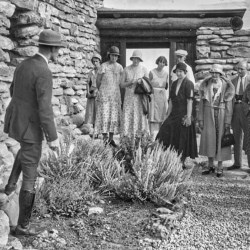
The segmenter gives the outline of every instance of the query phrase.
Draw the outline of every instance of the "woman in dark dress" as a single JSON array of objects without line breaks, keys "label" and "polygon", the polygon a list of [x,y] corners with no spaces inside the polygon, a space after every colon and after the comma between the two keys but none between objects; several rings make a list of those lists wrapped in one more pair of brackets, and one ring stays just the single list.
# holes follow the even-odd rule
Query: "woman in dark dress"
[{"label": "woman in dark dress", "polygon": [[182,155],[181,159],[184,164],[186,157],[194,158],[197,157],[197,147],[195,127],[192,114],[193,112],[194,85],[186,76],[187,71],[187,67],[185,63],[178,63],[176,67],[175,72],[178,78],[177,80],[173,82],[170,93],[169,107],[167,113],[167,117],[160,129],[157,135],[156,140],[163,144],[166,148],[170,146]]}]

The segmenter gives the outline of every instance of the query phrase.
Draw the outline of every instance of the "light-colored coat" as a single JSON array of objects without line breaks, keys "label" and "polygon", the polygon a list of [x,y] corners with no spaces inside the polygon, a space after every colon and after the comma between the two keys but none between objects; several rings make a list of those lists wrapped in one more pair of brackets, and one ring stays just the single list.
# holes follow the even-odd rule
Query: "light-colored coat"
[{"label": "light-colored coat", "polygon": [[200,149],[200,154],[209,157],[213,157],[217,161],[223,161],[231,159],[231,147],[227,147],[221,148],[221,139],[224,133],[225,129],[225,124],[231,124],[232,114],[232,100],[234,96],[235,92],[234,87],[230,80],[224,77],[221,77],[222,83],[222,87],[219,106],[219,111],[218,118],[219,128],[218,141],[216,144],[216,134],[214,114],[214,109],[211,105],[213,86],[211,80],[211,76],[202,82],[200,86],[200,96],[201,98],[199,106],[198,120],[203,121],[204,127],[201,134]]}]

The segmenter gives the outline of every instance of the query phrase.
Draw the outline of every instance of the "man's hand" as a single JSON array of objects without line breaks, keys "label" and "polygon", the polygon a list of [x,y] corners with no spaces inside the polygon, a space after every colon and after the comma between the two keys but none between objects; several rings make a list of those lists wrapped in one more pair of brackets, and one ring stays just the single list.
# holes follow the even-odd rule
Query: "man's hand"
[{"label": "man's hand", "polygon": [[60,145],[59,143],[59,139],[56,139],[56,140],[49,142],[48,143],[49,147],[53,150],[55,150],[59,149]]}]

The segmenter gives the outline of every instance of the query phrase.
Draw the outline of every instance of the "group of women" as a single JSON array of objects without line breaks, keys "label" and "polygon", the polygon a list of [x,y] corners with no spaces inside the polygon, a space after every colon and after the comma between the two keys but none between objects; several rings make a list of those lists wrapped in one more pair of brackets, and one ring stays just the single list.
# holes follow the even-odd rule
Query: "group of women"
[{"label": "group of women", "polygon": [[[95,134],[102,134],[105,142],[115,147],[116,145],[113,139],[113,134],[119,134],[123,136],[128,136],[136,139],[137,132],[145,130],[150,132],[152,135],[156,134],[156,140],[163,144],[166,148],[170,146],[182,155],[183,168],[185,168],[185,160],[187,157],[194,158],[198,156],[197,148],[195,124],[193,115],[194,83],[186,77],[187,71],[187,64],[183,62],[179,62],[175,67],[174,72],[178,78],[172,84],[169,94],[169,99],[168,101],[166,89],[168,88],[168,73],[164,68],[167,64],[167,60],[164,56],[160,56],[156,61],[157,67],[149,72],[145,67],[140,64],[143,60],[141,50],[135,50],[130,58],[132,64],[124,68],[117,62],[119,55],[119,48],[112,46],[108,54],[109,60],[100,65],[102,58],[98,55],[94,55],[92,61],[95,67],[90,73],[89,82],[91,82],[87,90],[87,97],[90,93],[90,88],[98,89],[95,102],[96,106],[96,114],[93,108],[91,112],[87,111],[86,122],[90,114],[95,118],[93,121]],[[225,77],[222,70],[219,65],[214,65],[210,71],[211,75],[202,82],[200,88],[200,94],[201,100],[199,106],[199,113],[198,118],[201,131],[200,154],[208,157],[210,166],[216,171],[218,177],[223,176],[222,167],[222,161],[231,159],[231,151],[230,147],[221,147],[221,139],[225,132],[229,130],[232,114],[232,100],[234,96],[234,88],[230,80]],[[135,91],[136,85],[140,82],[143,77],[148,77],[153,87],[154,91],[151,95],[151,99],[149,111],[147,115],[143,112],[143,105],[139,96]],[[122,109],[120,88],[125,88],[125,95]],[[218,160],[218,166],[214,169],[213,160]],[[89,98],[88,103],[94,101]],[[210,167],[207,173],[210,173],[211,169]]]},{"label": "group of women", "polygon": [[[149,72],[145,67],[140,64],[143,60],[141,50],[135,50],[130,58],[132,64],[124,68],[117,62],[119,55],[119,50],[116,46],[112,46],[108,53],[109,60],[101,64],[101,58],[98,54],[94,54],[92,61],[94,68],[89,75],[87,91],[87,104],[85,122],[90,123],[94,125],[94,133],[98,135],[102,133],[104,142],[116,147],[113,137],[114,134],[119,134],[123,136],[127,136],[134,139],[143,131],[150,131],[154,133],[159,130],[161,124],[165,118],[168,104],[167,100],[168,74],[164,68],[167,64],[167,60],[163,55],[156,60],[157,67]],[[143,78],[149,79],[155,91],[151,96],[151,100],[149,109],[147,113],[144,112],[143,105],[140,95],[136,94],[135,91],[137,84],[141,82]],[[123,106],[121,102],[121,93],[120,88],[124,88],[125,92]],[[98,90],[97,95],[91,95],[91,90],[95,93],[93,89]]]}]

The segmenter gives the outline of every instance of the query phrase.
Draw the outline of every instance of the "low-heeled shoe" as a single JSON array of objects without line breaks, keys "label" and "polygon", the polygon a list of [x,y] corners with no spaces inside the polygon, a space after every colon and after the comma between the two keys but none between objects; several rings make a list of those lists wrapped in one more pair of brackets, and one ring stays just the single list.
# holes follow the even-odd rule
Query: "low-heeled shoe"
[{"label": "low-heeled shoe", "polygon": [[206,170],[202,171],[202,175],[208,175],[215,172],[215,168],[213,167],[209,167],[211,168],[205,169]]},{"label": "low-heeled shoe", "polygon": [[227,168],[227,170],[231,170],[240,169],[240,166],[234,165],[231,166]]}]

